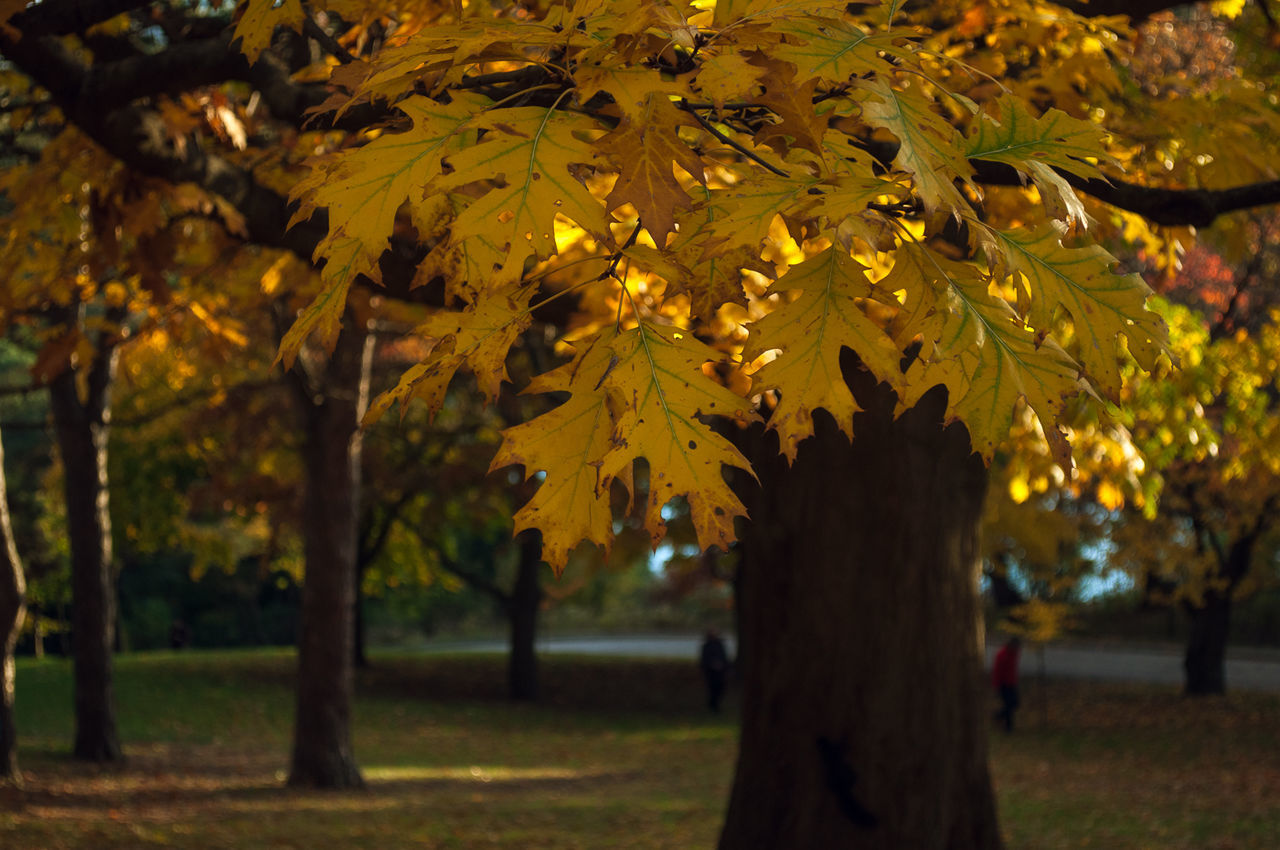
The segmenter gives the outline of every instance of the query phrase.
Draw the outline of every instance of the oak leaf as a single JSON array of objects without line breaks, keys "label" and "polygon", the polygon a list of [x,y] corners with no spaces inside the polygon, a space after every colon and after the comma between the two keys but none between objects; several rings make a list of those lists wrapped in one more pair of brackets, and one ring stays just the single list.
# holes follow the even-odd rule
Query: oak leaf
[{"label": "oak leaf", "polygon": [[646,459],[649,472],[648,498],[644,521],[655,547],[666,531],[661,509],[673,498],[685,497],[701,549],[718,546],[725,550],[736,539],[733,527],[735,517],[747,515],[745,508],[724,479],[723,466],[751,470],[748,460],[704,419],[711,416],[749,418],[746,401],[703,373],[703,365],[722,356],[681,329],[643,324],[618,334],[609,342],[614,359],[601,380],[608,392],[614,426],[609,452],[602,458],[601,476],[623,478],[637,459]]},{"label": "oak leaf", "polygon": [[1144,308],[1151,290],[1138,274],[1117,274],[1112,270],[1118,261],[1097,243],[1080,248],[1066,248],[1062,243],[1062,228],[1050,223],[1037,230],[991,231],[1003,251],[1002,269],[1014,274],[1022,296],[1029,300],[1028,321],[1043,334],[1052,326],[1054,312],[1060,307],[1070,313],[1082,365],[1091,382],[1108,398],[1118,399],[1121,382],[1119,364],[1124,351],[1120,337],[1126,337],[1129,349],[1147,371],[1153,368],[1167,334],[1159,317]]},{"label": "oak leaf", "polygon": [[480,142],[448,157],[452,172],[436,181],[436,191],[445,191],[485,179],[497,185],[484,184],[483,194],[464,208],[454,222],[450,242],[456,245],[472,237],[488,237],[508,252],[499,274],[501,281],[518,279],[529,256],[544,258],[555,255],[554,220],[562,214],[605,243],[610,241],[608,218],[603,207],[577,175],[576,165],[588,165],[596,161],[596,148],[587,140],[598,134],[598,124],[588,117],[541,107],[522,107],[500,110],[477,117],[474,126],[486,132]]},{"label": "oak leaf", "polygon": [[458,369],[467,365],[475,375],[480,390],[488,402],[495,399],[503,382],[507,380],[506,359],[511,347],[531,322],[528,305],[531,294],[531,287],[511,286],[500,292],[488,292],[463,311],[443,310],[436,312],[416,329],[416,334],[436,342],[425,358],[402,375],[396,387],[381,394],[370,405],[364,421],[374,422],[398,401],[404,410],[411,399],[417,398],[425,401],[433,412],[443,405],[448,387]]},{"label": "oak leaf", "polygon": [[240,50],[252,65],[257,61],[262,51],[269,47],[275,30],[279,26],[287,26],[300,31],[305,15],[301,0],[246,0],[242,12],[233,32],[233,39],[240,40]]},{"label": "oak leaf", "polygon": [[833,246],[791,268],[771,288],[778,291],[799,290],[799,297],[749,326],[750,337],[743,351],[743,360],[750,360],[770,349],[782,349],[780,354],[756,373],[754,391],[780,390],[781,396],[769,419],[769,427],[778,431],[782,452],[793,462],[800,442],[814,433],[813,411],[820,407],[827,410],[846,434],[852,437],[852,419],[858,408],[841,372],[840,361],[841,348],[850,348],[876,377],[898,387],[901,383],[900,351],[883,329],[865,314],[858,302],[872,295],[866,268],[842,249]]},{"label": "oak leaf", "polygon": [[636,209],[645,228],[658,246],[665,246],[667,235],[674,229],[676,209],[689,209],[692,203],[673,170],[673,162],[700,182],[704,180],[702,159],[679,136],[679,127],[694,124],[685,114],[675,107],[665,95],[655,94],[649,96],[640,115],[634,120],[627,120],[616,130],[600,140],[600,150],[620,174],[605,202],[609,211],[629,202]]},{"label": "oak leaf", "polygon": [[475,114],[482,112],[492,102],[480,95],[460,91],[446,105],[422,96],[413,96],[395,104],[413,123],[410,129],[397,133],[385,133],[362,146],[335,155],[317,166],[308,177],[298,183],[293,195],[302,200],[290,223],[308,219],[316,208],[327,208],[330,231],[358,239],[364,249],[375,258],[382,253],[393,230],[397,210],[408,201],[417,221],[434,219],[439,211],[424,202],[424,188],[442,174],[444,157],[464,149],[469,140],[464,130]]},{"label": "oak leaf", "polygon": [[895,166],[912,175],[916,188],[927,212],[941,209],[951,212],[968,209],[969,205],[955,184],[956,180],[969,181],[974,172],[964,153],[959,133],[952,124],[931,108],[931,101],[920,94],[917,88],[898,90],[879,78],[860,84],[872,96],[863,103],[862,116],[870,125],[886,129],[899,140],[900,146],[894,161]]},{"label": "oak leaf", "polygon": [[1038,338],[1003,299],[990,294],[985,280],[955,280],[942,291],[939,301],[940,332],[933,345],[934,357],[916,359],[907,370],[905,392],[900,395],[901,406],[910,407],[935,385],[942,384],[948,391],[947,416],[965,422],[974,450],[990,461],[997,445],[1007,437],[1017,404],[1024,401],[1039,417],[1058,463],[1070,467],[1070,448],[1055,424],[1069,398],[1088,392],[1088,387],[1079,377],[1079,366],[1053,338]]},{"label": "oak leaf", "polygon": [[[610,495],[612,477],[601,473],[601,460],[610,448],[614,425],[607,402],[608,391],[600,385],[615,357],[606,339],[598,338],[580,344],[571,362],[533,378],[525,393],[568,393],[567,400],[547,413],[504,430],[502,443],[491,464],[491,471],[510,465],[523,465],[526,480],[542,472],[544,477],[531,499],[514,514],[515,531],[536,527],[542,531],[543,558],[558,571],[562,570],[570,552],[580,541],[590,541],[608,550],[614,537]],[[631,489],[629,467],[616,473],[626,488]]]}]

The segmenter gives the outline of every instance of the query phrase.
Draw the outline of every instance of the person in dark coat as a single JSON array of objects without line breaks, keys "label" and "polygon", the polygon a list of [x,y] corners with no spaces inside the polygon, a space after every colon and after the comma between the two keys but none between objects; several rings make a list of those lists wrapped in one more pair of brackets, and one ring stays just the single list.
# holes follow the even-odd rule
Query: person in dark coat
[{"label": "person in dark coat", "polygon": [[699,664],[707,685],[708,695],[708,704],[711,711],[718,713],[725,690],[730,664],[726,647],[724,642],[715,630],[707,630],[701,647]]},{"label": "person in dark coat", "polygon": [[1014,714],[1020,702],[1018,680],[1018,670],[1021,642],[1019,637],[1015,636],[1007,641],[996,654],[992,669],[992,683],[1001,702],[1001,708],[996,714],[996,718],[1007,732],[1012,732],[1014,725]]}]

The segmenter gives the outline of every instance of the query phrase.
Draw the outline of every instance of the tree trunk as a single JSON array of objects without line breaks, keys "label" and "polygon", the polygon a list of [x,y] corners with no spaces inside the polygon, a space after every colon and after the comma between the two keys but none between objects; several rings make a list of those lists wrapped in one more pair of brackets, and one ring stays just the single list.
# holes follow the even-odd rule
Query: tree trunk
[{"label": "tree trunk", "polygon": [[368,669],[370,665],[367,653],[366,625],[364,606],[365,600],[363,590],[364,577],[368,564],[360,561],[354,571],[353,602],[353,663],[357,669]]},{"label": "tree trunk", "polygon": [[118,357],[113,348],[100,349],[89,369],[88,394],[83,401],[78,393],[76,372],[69,367],[50,382],[50,398],[63,470],[72,577],[72,648],[74,664],[75,739],[73,753],[76,758],[102,762],[122,759],[115,718],[111,652],[114,640],[115,608],[107,462],[110,414],[109,393]]},{"label": "tree trunk", "polygon": [[535,701],[539,695],[538,665],[535,645],[538,615],[542,597],[540,580],[541,556],[541,537],[537,531],[529,530],[519,537],[519,560],[514,586],[506,603],[510,626],[510,643],[508,663],[509,697],[513,700]]},{"label": "tree trunk", "polygon": [[1212,695],[1225,693],[1225,655],[1229,628],[1230,600],[1227,595],[1215,592],[1205,593],[1202,604],[1198,606],[1185,606],[1190,622],[1190,633],[1184,658],[1185,682],[1185,693],[1189,695]]},{"label": "tree trunk", "polygon": [[323,394],[302,392],[306,420],[304,536],[305,572],[302,597],[295,733],[289,785],[339,789],[364,785],[353,755],[350,733],[354,670],[354,636],[353,619],[360,471],[360,420],[367,402],[372,337],[350,324],[343,330],[328,363]]},{"label": "tree trunk", "polygon": [[776,452],[776,438],[755,429],[743,438],[761,483],[744,489],[752,520],[742,540],[741,641],[744,670],[741,745],[720,850],[815,848],[871,850],[988,850],[1001,847],[986,754],[987,695],[983,680],[980,632],[978,525],[987,476],[962,427],[941,428],[942,394],[935,391],[895,422],[893,395],[851,364],[845,370],[863,411],[853,421],[857,436],[851,446],[824,411],[815,416],[816,436],[803,443],[792,468]]},{"label": "tree trunk", "polygon": [[24,573],[13,536],[7,500],[7,490],[3,466],[3,448],[0,444],[0,651],[4,652],[0,660],[0,785],[6,784],[21,785],[21,775],[18,764],[16,728],[14,713],[15,683],[15,666],[14,651],[26,612],[25,600],[26,590]]}]

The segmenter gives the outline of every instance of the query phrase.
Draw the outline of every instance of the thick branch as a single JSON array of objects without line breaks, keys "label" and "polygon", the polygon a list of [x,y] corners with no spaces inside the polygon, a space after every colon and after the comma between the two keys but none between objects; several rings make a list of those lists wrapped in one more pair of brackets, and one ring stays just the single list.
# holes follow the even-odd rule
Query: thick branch
[{"label": "thick branch", "polygon": [[143,98],[160,94],[174,94],[228,81],[241,81],[249,83],[258,89],[275,118],[294,124],[301,124],[306,110],[323,102],[327,94],[322,86],[304,86],[291,82],[286,65],[268,52],[251,66],[243,55],[231,46],[231,32],[225,32],[217,37],[175,44],[157,53],[137,55],[109,63],[96,63],[85,70],[80,97],[102,109],[130,103]]},{"label": "thick branch", "polygon": [[[1280,203],[1280,180],[1267,181],[1220,190],[1198,189],[1175,189],[1143,186],[1119,180],[1085,179],[1066,172],[1058,171],[1078,191],[1118,208],[1135,213],[1158,225],[1207,227],[1220,216],[1232,212]],[[1016,170],[1007,165],[973,160],[978,181],[990,185],[1020,185],[1025,182]]]},{"label": "thick branch", "polygon": [[510,603],[510,594],[488,578],[478,573],[463,567],[457,562],[441,553],[439,564],[445,570],[474,588],[483,592],[491,597],[501,604],[505,605]]},{"label": "thick branch", "polygon": [[152,0],[45,0],[13,16],[9,22],[28,36],[53,35],[67,35],[84,31],[95,24],[105,21],[119,14],[150,5]]},{"label": "thick branch", "polygon": [[1085,17],[1095,17],[1120,15],[1129,17],[1132,22],[1136,23],[1160,12],[1193,4],[1194,0],[1066,0],[1060,5]]}]

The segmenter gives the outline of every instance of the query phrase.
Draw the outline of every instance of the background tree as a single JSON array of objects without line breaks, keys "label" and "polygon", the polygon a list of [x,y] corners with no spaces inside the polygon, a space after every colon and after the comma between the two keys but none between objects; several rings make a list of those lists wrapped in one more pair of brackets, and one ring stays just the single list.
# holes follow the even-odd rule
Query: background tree
[{"label": "background tree", "polygon": [[1252,331],[1243,328],[1214,340],[1209,322],[1186,309],[1170,308],[1169,318],[1182,368],[1162,381],[1134,381],[1132,409],[1134,440],[1164,482],[1158,509],[1151,516],[1130,510],[1116,529],[1117,557],[1152,600],[1181,606],[1191,625],[1184,663],[1187,694],[1211,694],[1225,691],[1225,656],[1231,604],[1275,582],[1273,517],[1280,494],[1276,489],[1278,436],[1273,426],[1275,400],[1280,397],[1280,376],[1275,367],[1280,341],[1275,315]]},{"label": "background tree", "polygon": [[139,179],[69,129],[42,148],[36,163],[7,172],[4,187],[14,204],[5,219],[5,286],[1,311],[5,325],[34,324],[43,345],[32,368],[35,384],[47,388],[63,475],[68,540],[70,545],[76,716],[75,756],[107,762],[121,757],[113,705],[111,663],[115,618],[113,545],[109,509],[108,456],[112,392],[121,345],[139,327],[155,323],[150,311],[163,301],[163,283],[157,270],[173,260],[176,242],[166,233],[177,215],[210,210],[213,205],[202,193],[171,190],[169,184]]},{"label": "background tree", "polygon": [[15,682],[15,669],[14,651],[26,613],[26,583],[22,562],[16,547],[9,514],[3,464],[3,449],[0,445],[0,654],[0,756],[0,784],[21,783],[17,754],[17,730],[14,714]]}]

